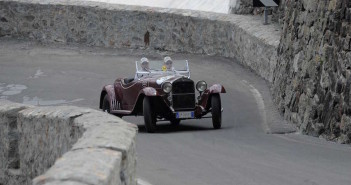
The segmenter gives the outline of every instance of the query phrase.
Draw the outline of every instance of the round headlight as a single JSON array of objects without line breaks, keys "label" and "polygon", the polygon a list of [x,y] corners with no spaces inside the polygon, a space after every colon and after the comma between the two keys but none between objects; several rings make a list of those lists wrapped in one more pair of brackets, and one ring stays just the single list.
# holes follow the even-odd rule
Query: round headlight
[{"label": "round headlight", "polygon": [[207,83],[204,81],[199,81],[196,85],[196,89],[200,92],[202,92],[206,90],[207,88]]},{"label": "round headlight", "polygon": [[165,93],[170,93],[172,91],[172,87],[171,83],[167,82],[163,84],[162,88]]}]

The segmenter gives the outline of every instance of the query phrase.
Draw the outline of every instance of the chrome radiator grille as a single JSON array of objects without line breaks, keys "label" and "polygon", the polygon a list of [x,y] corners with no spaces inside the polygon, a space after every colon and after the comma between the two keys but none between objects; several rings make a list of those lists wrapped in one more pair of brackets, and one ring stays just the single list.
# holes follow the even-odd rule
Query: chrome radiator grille
[{"label": "chrome radiator grille", "polygon": [[188,109],[192,109],[195,108],[195,92],[194,83],[192,80],[186,79],[182,79],[178,81],[177,81],[172,84],[172,92],[173,108],[176,110]]}]

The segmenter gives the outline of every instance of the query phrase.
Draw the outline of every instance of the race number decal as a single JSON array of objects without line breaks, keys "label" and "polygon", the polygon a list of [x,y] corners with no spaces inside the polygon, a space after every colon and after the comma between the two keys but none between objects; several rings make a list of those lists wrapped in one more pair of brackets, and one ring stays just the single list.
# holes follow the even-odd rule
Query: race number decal
[{"label": "race number decal", "polygon": [[174,77],[174,75],[169,75],[171,76],[166,76],[158,78],[156,81],[157,84],[159,85],[163,83],[165,81]]}]

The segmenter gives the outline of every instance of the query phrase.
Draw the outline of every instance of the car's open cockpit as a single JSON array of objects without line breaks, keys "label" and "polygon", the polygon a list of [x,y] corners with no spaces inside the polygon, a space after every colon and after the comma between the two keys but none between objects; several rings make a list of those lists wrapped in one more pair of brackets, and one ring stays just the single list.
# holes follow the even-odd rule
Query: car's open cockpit
[{"label": "car's open cockpit", "polygon": [[172,66],[167,68],[163,61],[151,61],[149,62],[147,67],[143,66],[142,65],[139,61],[136,61],[136,70],[135,79],[139,79],[146,76],[161,75],[165,74],[166,75],[173,75],[171,74],[185,76],[190,79],[190,74],[189,65],[187,60],[176,60],[172,62]]}]

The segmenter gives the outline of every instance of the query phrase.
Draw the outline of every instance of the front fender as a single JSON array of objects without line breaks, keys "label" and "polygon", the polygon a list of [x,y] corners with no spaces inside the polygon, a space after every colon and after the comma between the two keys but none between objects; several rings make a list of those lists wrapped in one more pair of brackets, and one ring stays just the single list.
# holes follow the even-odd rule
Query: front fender
[{"label": "front fender", "polygon": [[158,94],[155,88],[151,87],[146,87],[144,88],[143,88],[139,94],[144,94],[146,96],[158,96]]},{"label": "front fender", "polygon": [[150,87],[146,87],[142,89],[141,89],[139,93],[138,97],[135,104],[133,108],[133,113],[135,114],[142,113],[143,100],[145,96],[150,96],[148,97],[152,96],[151,97],[159,96],[159,94],[156,90],[155,88]]},{"label": "front fender", "polygon": [[110,106],[111,108],[111,100],[115,99],[116,95],[115,97],[115,93],[113,85],[107,85],[105,86],[104,86],[101,92],[100,99],[100,101],[99,108],[102,109],[103,100],[105,95],[107,94],[110,101],[109,100]]},{"label": "front fender", "polygon": [[224,87],[225,86],[223,86],[219,84],[215,84],[211,86],[211,87],[204,91],[204,92],[201,96],[199,103],[203,108],[208,109],[210,108],[209,104],[210,104],[209,100],[212,94],[226,93],[226,91]]},{"label": "front fender", "polygon": [[226,93],[226,91],[224,87],[222,85],[218,84],[216,84],[212,85],[209,89],[209,93],[211,94],[218,93]]}]

